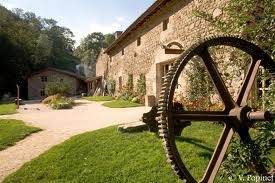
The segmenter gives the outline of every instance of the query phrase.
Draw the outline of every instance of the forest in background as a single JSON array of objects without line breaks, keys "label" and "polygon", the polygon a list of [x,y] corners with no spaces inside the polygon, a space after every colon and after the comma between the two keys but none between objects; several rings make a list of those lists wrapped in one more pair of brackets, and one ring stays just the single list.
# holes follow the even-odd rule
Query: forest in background
[{"label": "forest in background", "polygon": [[[114,34],[103,34],[99,32],[92,33],[82,39],[80,44],[76,49],[75,46],[74,34],[70,29],[62,26],[59,26],[56,20],[49,18],[42,18],[31,12],[25,12],[21,9],[14,9],[11,11],[0,5],[0,100],[2,95],[8,92],[15,96],[16,84],[19,84],[21,89],[21,96],[26,99],[27,93],[27,78],[33,73],[43,68],[50,67],[67,70],[73,72],[77,72],[83,75],[90,76],[94,76],[96,59],[102,47],[107,47],[114,39]],[[88,68],[89,72],[83,72],[84,68]]]}]

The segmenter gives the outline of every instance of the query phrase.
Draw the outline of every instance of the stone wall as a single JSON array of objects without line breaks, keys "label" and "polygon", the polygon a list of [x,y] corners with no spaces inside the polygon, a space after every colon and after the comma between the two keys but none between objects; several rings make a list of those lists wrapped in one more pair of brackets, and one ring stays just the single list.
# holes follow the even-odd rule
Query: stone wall
[{"label": "stone wall", "polygon": [[107,70],[107,66],[109,57],[108,55],[104,53],[105,49],[102,49],[97,60],[96,67],[96,76],[103,76],[103,78],[106,74]]},{"label": "stone wall", "polygon": [[[83,90],[83,85],[80,80],[74,77],[54,71],[47,70],[35,75],[34,75],[29,78],[28,79],[28,99],[30,100],[34,100],[44,98],[42,97],[41,96],[41,90],[45,90],[47,83],[52,82],[58,82],[62,81],[68,83],[69,83],[70,87],[71,87],[70,92],[71,95],[76,95],[82,88]],[[42,82],[41,80],[41,76],[47,76],[47,82]]]},{"label": "stone wall", "polygon": [[[147,95],[154,95],[157,99],[160,91],[161,77],[160,72],[164,63],[172,62],[176,59],[178,55],[166,55],[162,46],[174,42],[179,42],[185,50],[200,39],[215,34],[212,28],[210,28],[209,24],[203,20],[194,16],[193,11],[198,9],[206,11],[213,14],[213,16],[217,16],[222,13],[221,9],[225,6],[227,0],[184,0],[180,1],[176,0],[171,0],[163,7],[156,12],[153,16],[149,17],[145,23],[138,27],[113,49],[109,53],[109,58],[103,55],[99,57],[100,60],[104,56],[108,65],[108,77],[116,80],[116,85],[118,90],[118,82],[120,75],[124,85],[127,81],[128,74],[133,74],[135,84],[140,74],[145,74],[146,78],[146,83]],[[163,21],[169,18],[168,30],[163,30]],[[139,36],[141,39],[141,45],[137,47],[137,40]],[[124,54],[121,53],[124,48]]]}]

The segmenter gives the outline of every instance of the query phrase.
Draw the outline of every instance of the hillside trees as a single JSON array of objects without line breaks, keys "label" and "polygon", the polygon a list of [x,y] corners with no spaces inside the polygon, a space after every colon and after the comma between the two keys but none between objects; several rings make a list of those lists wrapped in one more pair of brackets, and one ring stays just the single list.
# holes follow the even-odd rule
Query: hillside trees
[{"label": "hillside trees", "polygon": [[79,63],[79,60],[73,56],[74,43],[73,34],[68,28],[64,27],[58,26],[56,21],[52,19],[45,19],[37,16],[33,13],[24,11],[20,9],[13,10],[13,12],[0,5],[0,96],[5,92],[15,93],[15,84],[18,83],[21,87],[21,95],[26,96],[27,78],[30,74],[38,70],[49,66],[74,71],[75,65]]},{"label": "hillside trees", "polygon": [[93,75],[95,74],[95,70],[94,70],[96,62],[96,60],[101,50],[101,48],[105,48],[109,46],[114,40],[115,39],[113,34],[104,34],[100,32],[94,32],[90,34],[89,34],[82,40],[80,44],[76,49],[74,53],[75,56],[79,58],[80,58],[82,64],[85,65],[86,65],[93,69],[92,74]]}]

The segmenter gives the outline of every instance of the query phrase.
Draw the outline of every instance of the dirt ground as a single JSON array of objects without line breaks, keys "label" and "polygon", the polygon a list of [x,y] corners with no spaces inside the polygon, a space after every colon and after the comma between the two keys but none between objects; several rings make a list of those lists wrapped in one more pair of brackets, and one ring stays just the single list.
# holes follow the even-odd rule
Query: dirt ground
[{"label": "dirt ground", "polygon": [[84,100],[77,100],[78,105],[69,110],[53,110],[40,103],[31,103],[20,106],[19,113],[12,115],[0,116],[0,118],[9,119],[16,119],[25,121],[26,123],[43,129],[43,131],[33,134],[23,140],[18,142],[15,146],[10,147],[6,150],[0,151],[0,181],[2,181],[6,176],[20,168],[25,163],[38,156],[53,146],[62,142],[77,134],[119,124],[138,121],[141,117],[143,113],[147,112],[151,109],[147,107],[121,108],[109,108],[102,106],[102,102],[92,102]]}]

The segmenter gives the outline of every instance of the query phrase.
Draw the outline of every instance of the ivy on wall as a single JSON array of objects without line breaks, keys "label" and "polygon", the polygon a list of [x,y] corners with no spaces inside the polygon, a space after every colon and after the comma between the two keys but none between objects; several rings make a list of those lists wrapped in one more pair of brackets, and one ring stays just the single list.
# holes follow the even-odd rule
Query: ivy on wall
[{"label": "ivy on wall", "polygon": [[137,81],[137,93],[142,96],[145,96],[146,94],[146,81],[145,74],[141,74],[140,73],[139,78]]},{"label": "ivy on wall", "polygon": [[[207,21],[219,32],[227,34],[234,34],[242,36],[242,37],[255,43],[267,52],[274,60],[275,56],[275,0],[230,0],[227,6],[223,10],[223,15],[216,17],[209,13],[201,10],[194,11],[194,15]],[[256,159],[263,164],[266,169],[271,168],[272,164],[271,160],[269,158],[270,150],[275,139],[274,135],[275,127],[274,121],[271,123],[262,123],[257,125],[252,128],[254,140],[251,144],[241,144],[238,138],[233,138],[233,142],[227,156],[222,165],[222,176],[229,177],[251,175],[256,174],[255,167],[251,161],[252,159]],[[266,103],[266,108],[272,111],[275,111],[275,102],[266,102],[269,101],[274,101],[275,88],[273,82],[269,87],[264,103]],[[236,58],[241,58],[241,54],[235,54]],[[263,81],[264,81],[270,77],[265,77]]]},{"label": "ivy on wall", "polygon": [[213,93],[213,88],[207,72],[203,64],[198,59],[194,59],[196,60],[189,62],[188,66],[189,66],[187,71],[186,69],[187,81],[188,79],[187,90],[187,99],[189,104],[188,106],[188,110],[208,110],[211,104],[211,99],[210,101],[211,96]]},{"label": "ivy on wall", "polygon": [[116,82],[114,79],[108,79],[106,83],[107,83],[107,89],[108,95],[109,95],[113,96],[115,92]]}]

